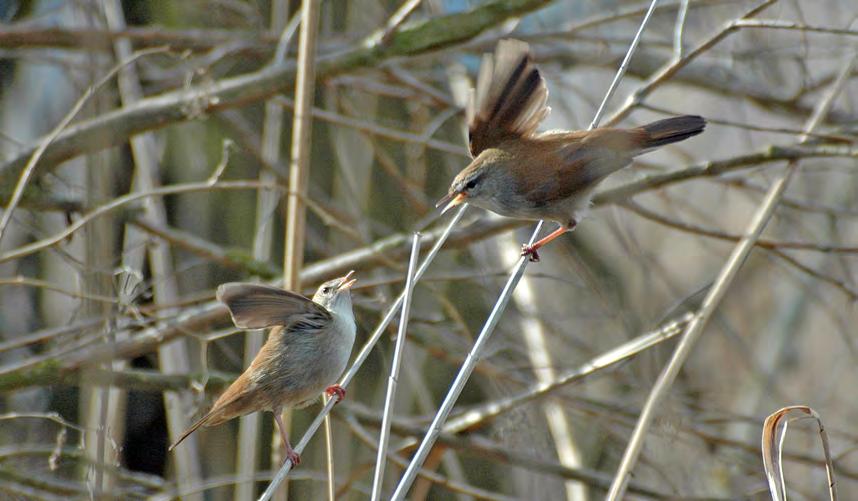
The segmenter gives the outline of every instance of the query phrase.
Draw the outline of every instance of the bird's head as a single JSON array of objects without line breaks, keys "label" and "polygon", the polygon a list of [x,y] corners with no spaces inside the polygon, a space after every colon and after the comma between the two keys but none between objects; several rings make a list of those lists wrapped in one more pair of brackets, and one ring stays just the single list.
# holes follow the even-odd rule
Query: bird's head
[{"label": "bird's head", "polygon": [[454,178],[447,194],[437,202],[436,207],[444,206],[442,213],[462,203],[467,202],[480,206],[482,201],[487,201],[495,197],[502,188],[508,172],[506,165],[509,155],[502,150],[490,148],[485,150]]},{"label": "bird's head", "polygon": [[356,281],[352,276],[355,271],[351,271],[344,276],[333,279],[326,282],[321,285],[313,297],[313,301],[323,306],[330,311],[340,313],[352,315],[352,307],[350,289]]}]

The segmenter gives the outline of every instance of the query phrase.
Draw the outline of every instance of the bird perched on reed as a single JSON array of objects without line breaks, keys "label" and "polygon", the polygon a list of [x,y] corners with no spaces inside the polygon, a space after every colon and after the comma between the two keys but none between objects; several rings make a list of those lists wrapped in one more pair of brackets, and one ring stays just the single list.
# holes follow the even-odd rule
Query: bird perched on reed
[{"label": "bird perched on reed", "polygon": [[248,283],[227,283],[218,287],[217,298],[226,305],[236,326],[245,329],[273,328],[267,340],[249,366],[216,401],[210,411],[188,428],[175,443],[170,446],[170,451],[201,426],[216,426],[236,417],[262,410],[272,411],[281,435],[286,458],[296,465],[300,463],[300,457],[292,448],[281,417],[283,408],[300,408],[310,404],[323,392],[342,400],[345,394],[344,388],[334,384],[346,367],[355,338],[356,326],[353,314],[350,289],[355,282],[350,271],[346,276],[328,281],[321,285],[311,300],[301,295],[274,287]]},{"label": "bird perched on reed", "polygon": [[588,210],[595,187],[610,174],[629,165],[635,157],[662,146],[684,140],[701,133],[706,125],[701,116],[687,115],[664,119],[634,128],[599,128],[591,130],[536,132],[537,126],[549,113],[547,87],[532,59],[527,43],[514,40],[501,40],[493,56],[484,55],[473,96],[467,109],[470,152],[474,160],[454,178],[447,194],[437,204],[447,210],[464,202],[513,218],[556,221],[560,225],[558,229],[530,246],[523,246],[522,254],[538,261],[538,249],[576,226]]}]

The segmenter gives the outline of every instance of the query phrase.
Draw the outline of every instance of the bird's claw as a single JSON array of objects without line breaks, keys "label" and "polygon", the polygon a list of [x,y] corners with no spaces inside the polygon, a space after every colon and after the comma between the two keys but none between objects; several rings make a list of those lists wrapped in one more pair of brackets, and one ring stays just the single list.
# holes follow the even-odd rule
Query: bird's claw
[{"label": "bird's claw", "polygon": [[521,256],[527,256],[530,262],[540,262],[540,257],[535,247],[527,244],[522,244]]},{"label": "bird's claw", "polygon": [[298,453],[291,449],[287,450],[285,455],[284,462],[287,460],[290,461],[293,467],[300,465],[301,461],[301,457]]},{"label": "bird's claw", "polygon": [[345,398],[346,390],[339,385],[335,384],[328,387],[325,391],[326,395],[332,398],[336,396],[336,403],[338,403]]}]

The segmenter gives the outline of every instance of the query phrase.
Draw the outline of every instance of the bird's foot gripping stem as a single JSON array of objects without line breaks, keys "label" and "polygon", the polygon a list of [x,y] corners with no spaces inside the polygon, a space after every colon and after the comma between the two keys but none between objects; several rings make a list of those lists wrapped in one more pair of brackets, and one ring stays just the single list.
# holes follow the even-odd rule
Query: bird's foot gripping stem
[{"label": "bird's foot gripping stem", "polygon": [[538,253],[538,248],[534,245],[522,244],[521,251],[521,256],[527,256],[530,262],[540,262],[540,257]]},{"label": "bird's foot gripping stem", "polygon": [[338,403],[345,398],[346,390],[339,385],[335,384],[328,387],[325,391],[326,395],[332,398],[336,396],[336,403]]}]

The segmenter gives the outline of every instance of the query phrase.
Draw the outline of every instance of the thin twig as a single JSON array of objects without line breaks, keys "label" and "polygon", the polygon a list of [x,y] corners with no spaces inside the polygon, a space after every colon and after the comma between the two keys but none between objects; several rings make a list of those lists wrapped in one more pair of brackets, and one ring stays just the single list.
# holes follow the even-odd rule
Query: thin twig
[{"label": "thin twig", "polygon": [[828,34],[843,36],[858,36],[858,30],[845,29],[820,26],[812,26],[800,23],[790,21],[771,19],[740,19],[735,22],[734,25],[741,28],[760,28],[790,30]]},{"label": "thin twig", "polygon": [[[797,159],[789,162],[784,171],[774,182],[763,201],[755,212],[742,240],[737,244],[706,296],[698,315],[687,327],[671,359],[665,367],[653,387],[642,410],[617,471],[607,498],[611,501],[622,500],[629,479],[656,411],[666,395],[690,352],[723,298],[771,217],[799,164]],[[820,102],[805,126],[805,131],[812,132],[821,123],[845,83],[851,75],[857,56],[851,56],[837,80],[832,85],[827,94]],[[801,142],[806,141],[807,137],[802,137]]]},{"label": "thin twig", "polygon": [[[413,143],[433,149],[463,157],[469,157],[468,149],[463,146],[428,137],[424,134],[417,134],[379,125],[370,121],[360,120],[319,108],[312,108],[313,117],[326,122],[352,128],[356,130],[387,139],[408,143]],[[295,103],[282,95],[273,98],[287,108],[293,108]]]},{"label": "thin twig", "polygon": [[0,31],[0,46],[7,48],[64,48],[77,49],[84,46],[96,49],[110,50],[110,45],[119,39],[128,40],[138,46],[168,45],[177,51],[207,52],[224,45],[245,46],[250,50],[268,51],[276,41],[276,33],[209,28],[203,29],[174,29],[164,26],[133,26],[122,29],[101,29],[96,27],[40,26],[30,23],[6,23]]},{"label": "thin twig", "polygon": [[404,347],[410,313],[411,300],[414,287],[414,275],[419,257],[420,233],[415,233],[413,237],[411,252],[407,274],[403,301],[392,363],[385,400],[382,425],[378,442],[377,456],[371,497],[372,501],[378,501],[381,497],[381,493],[383,486],[385,463],[385,458],[387,454],[390,425],[393,414],[395,397]]},{"label": "thin twig", "polygon": [[[765,126],[743,121],[732,120],[715,117],[707,114],[706,118],[707,126],[713,124],[739,128],[747,130],[784,134],[795,136],[803,133],[799,128],[781,127]],[[839,142],[844,144],[848,144],[852,143],[852,138],[844,134],[838,134],[834,131],[831,133],[812,133],[807,135],[812,138],[819,139],[826,142]],[[683,113],[670,110],[664,107],[641,102],[637,107],[644,109],[671,116],[681,115]]]},{"label": "thin twig", "polygon": [[287,11],[288,5],[282,7],[278,4],[278,9],[272,11],[272,26],[281,29],[280,35],[275,53],[270,64],[275,65],[283,64],[286,58],[289,46],[294,35],[301,23],[301,8],[298,9],[286,25],[281,28],[282,20],[285,16]]},{"label": "thin twig", "polygon": [[640,354],[680,334],[682,330],[694,317],[694,313],[688,313],[663,325],[657,329],[643,334],[597,356],[575,368],[564,372],[548,381],[542,381],[517,394],[473,408],[450,420],[444,427],[444,433],[459,433],[472,428],[526,403],[545,396],[555,391]]},{"label": "thin twig", "polygon": [[[0,353],[38,343],[43,343],[60,340],[65,337],[79,336],[84,332],[92,329],[104,321],[102,317],[89,317],[78,321],[69,325],[63,325],[40,330],[24,335],[14,337],[0,342]],[[2,368],[0,368],[0,373],[2,373]]]},{"label": "thin twig", "polygon": [[[647,3],[644,7],[638,5],[618,7],[607,14],[598,13],[589,18],[574,21],[569,25],[558,31],[545,31],[537,33],[522,35],[520,39],[531,42],[546,41],[560,39],[567,39],[577,36],[578,32],[598,28],[604,25],[632,19],[637,19],[648,11],[650,7]],[[666,14],[672,9],[678,10],[685,0],[679,0],[672,2],[663,2],[655,9],[660,13],[664,12]],[[717,6],[722,2],[707,0],[697,0],[695,8]],[[498,37],[486,39],[492,44],[496,43]]]},{"label": "thin twig", "polygon": [[858,300],[858,291],[843,281],[822,273],[784,252],[776,249],[770,252],[793,267],[821,281],[829,284],[840,290],[853,302]]},{"label": "thin twig", "polygon": [[384,45],[388,44],[392,36],[403,22],[413,13],[420,4],[422,0],[406,0],[389,19],[381,36],[380,43]]},{"label": "thin twig", "polygon": [[678,60],[682,58],[684,49],[683,44],[683,38],[687,15],[689,8],[690,0],[681,0],[681,2],[677,12],[677,16],[675,24],[673,46],[674,44],[673,55],[674,59]]},{"label": "thin twig", "polygon": [[643,19],[640,24],[637,32],[630,45],[622,62],[600,104],[588,128],[590,130],[596,128],[600,122],[608,102],[613,95],[626,72],[628,68],[630,60],[635,52],[645,28],[656,7],[658,0],[653,0],[645,14]]},{"label": "thin twig", "polygon": [[648,175],[615,188],[607,189],[596,194],[593,199],[594,205],[610,204],[619,203],[629,199],[635,195],[648,191],[661,188],[686,180],[718,176],[737,170],[757,165],[786,160],[791,161],[804,158],[827,157],[858,158],[858,149],[837,145],[822,145],[810,146],[796,145],[783,147],[779,146],[770,146],[760,151],[737,156],[722,160],[707,161],[670,172]]},{"label": "thin twig", "polygon": [[251,252],[244,249],[232,247],[222,247],[212,242],[199,237],[189,232],[171,227],[163,227],[152,224],[141,218],[130,223],[153,236],[163,240],[175,247],[197,255],[209,261],[216,263],[221,266],[238,270],[252,276],[256,276],[268,280],[272,280],[282,276],[282,270],[270,262],[254,259]]},{"label": "thin twig", "polygon": [[[786,253],[781,249],[798,249],[819,251],[824,253],[849,252],[858,252],[858,248],[851,248],[837,247],[827,250],[823,250],[814,244],[799,242],[781,242],[759,239],[756,245],[769,251],[776,256],[799,270],[836,287],[846,294],[850,300],[858,300],[858,292],[841,281],[823,274],[802,263]],[[737,242],[742,238],[738,235],[733,235],[677,221],[648,210],[633,202],[627,202],[622,205],[642,217],[677,230],[722,240]]]},{"label": "thin twig", "polygon": [[154,197],[199,191],[218,190],[242,190],[263,188],[280,190],[284,192],[289,192],[283,186],[275,184],[264,184],[254,180],[246,180],[242,181],[223,181],[213,184],[208,181],[173,185],[142,192],[134,192],[115,198],[85,214],[61,231],[53,235],[9,251],[0,255],[0,263],[26,256],[53,246],[63,241],[94,219],[138,200]]},{"label": "thin twig", "polygon": [[[815,200],[807,200],[784,196],[781,205],[797,211],[802,211],[822,214],[832,219],[843,218],[854,218],[858,217],[858,209],[853,209],[846,207],[838,207],[825,204]],[[745,178],[732,177],[718,181],[726,185],[733,186],[756,193],[765,193],[765,188],[758,183]]]},{"label": "thin twig", "polygon": [[[44,280],[19,275],[11,278],[0,278],[0,286],[5,285],[16,285],[33,287],[55,292],[79,299],[114,304],[118,303],[117,298],[104,295],[70,290]],[[17,341],[16,338],[10,341]]]},{"label": "thin twig", "polygon": [[[648,209],[633,201],[628,201],[619,205],[644,218],[655,222],[684,232],[691,233],[721,240],[737,242],[741,240],[741,235],[728,233],[718,230],[684,222],[664,216]],[[786,241],[773,240],[760,238],[755,242],[756,246],[770,250],[781,249],[791,249],[827,253],[842,253],[851,254],[858,253],[858,246],[845,246],[821,243]]]},{"label": "thin twig", "polygon": [[[729,35],[738,29],[734,20],[725,24],[723,28],[709,38],[705,40],[678,60],[671,60],[660,69],[628,97],[625,103],[606,121],[606,126],[612,126],[624,118],[653,91],[676,74],[681,69],[686,66],[700,55],[707,51]],[[740,15],[739,20],[744,19],[755,15],[776,2],[778,0],[765,0]]]}]

